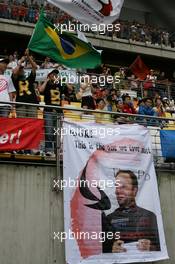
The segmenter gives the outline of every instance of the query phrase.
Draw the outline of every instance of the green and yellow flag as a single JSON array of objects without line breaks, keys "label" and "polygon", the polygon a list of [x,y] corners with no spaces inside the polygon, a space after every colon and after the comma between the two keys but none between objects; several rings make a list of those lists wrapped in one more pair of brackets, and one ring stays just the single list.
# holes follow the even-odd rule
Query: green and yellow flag
[{"label": "green and yellow flag", "polygon": [[36,25],[32,36],[28,45],[28,48],[32,51],[41,54],[41,55],[49,57],[60,64],[63,64],[71,68],[95,68],[101,64],[101,55],[87,43],[81,40],[75,36],[71,33],[66,32],[60,33],[58,31],[52,23],[44,16],[43,12],[41,12],[39,19]]}]

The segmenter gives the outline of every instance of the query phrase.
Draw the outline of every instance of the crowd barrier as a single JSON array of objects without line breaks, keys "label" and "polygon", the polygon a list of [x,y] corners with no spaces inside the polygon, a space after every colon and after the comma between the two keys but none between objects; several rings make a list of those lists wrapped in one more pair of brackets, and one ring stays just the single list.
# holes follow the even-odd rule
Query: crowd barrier
[{"label": "crowd barrier", "polygon": [[[175,160],[175,152],[173,152],[172,147],[173,141],[171,140],[166,142],[166,150],[162,150],[162,143],[160,139],[160,135],[161,131],[170,131],[171,133],[175,133],[175,118],[164,118],[139,115],[133,114],[135,115],[121,113],[102,111],[98,111],[81,109],[79,105],[75,103],[63,107],[47,106],[48,105],[43,106],[34,104],[20,103],[8,103],[13,107],[8,118],[4,124],[4,117],[0,117],[0,159],[12,160],[39,161],[45,162],[52,161],[58,165],[62,161],[63,155],[62,151],[63,147],[63,126],[65,121],[94,123],[119,125],[128,124],[140,124],[149,128],[152,139],[152,148],[154,160],[156,166],[168,166],[174,164]],[[24,134],[26,138],[23,138],[25,149],[12,149],[7,151],[3,151],[2,148],[9,138],[9,143],[17,143],[19,130],[24,131],[25,127],[20,127],[21,120],[25,121],[26,129]],[[7,122],[8,124],[8,133],[10,133],[10,121],[19,126],[16,134],[14,126],[11,128],[13,133],[7,136]],[[33,148],[36,138],[40,140],[37,148]],[[44,122],[40,124],[35,123],[40,119]],[[170,151],[174,155],[167,155],[167,151]],[[38,131],[38,126],[43,126],[43,131],[41,127]],[[32,145],[32,149],[26,147]],[[34,120],[34,123],[29,123]]]}]

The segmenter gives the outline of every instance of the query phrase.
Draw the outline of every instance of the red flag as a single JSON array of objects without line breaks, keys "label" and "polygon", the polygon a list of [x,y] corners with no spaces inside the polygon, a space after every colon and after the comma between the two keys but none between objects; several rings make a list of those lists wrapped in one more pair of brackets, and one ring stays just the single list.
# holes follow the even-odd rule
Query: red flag
[{"label": "red flag", "polygon": [[131,67],[129,67],[135,76],[141,80],[144,80],[149,73],[149,69],[144,63],[140,56],[137,56],[137,57],[134,62],[129,66]]},{"label": "red flag", "polygon": [[0,151],[22,150],[29,149],[33,149],[38,147],[41,141],[44,137],[44,120],[28,118],[0,118]]}]

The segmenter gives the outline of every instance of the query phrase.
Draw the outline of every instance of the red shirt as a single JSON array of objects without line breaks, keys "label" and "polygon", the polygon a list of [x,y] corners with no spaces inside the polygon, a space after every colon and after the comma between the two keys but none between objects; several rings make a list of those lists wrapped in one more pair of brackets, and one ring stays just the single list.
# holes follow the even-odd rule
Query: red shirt
[{"label": "red shirt", "polygon": [[123,113],[133,114],[137,114],[136,113],[135,109],[127,104],[124,104],[123,107],[122,112],[123,110]]}]

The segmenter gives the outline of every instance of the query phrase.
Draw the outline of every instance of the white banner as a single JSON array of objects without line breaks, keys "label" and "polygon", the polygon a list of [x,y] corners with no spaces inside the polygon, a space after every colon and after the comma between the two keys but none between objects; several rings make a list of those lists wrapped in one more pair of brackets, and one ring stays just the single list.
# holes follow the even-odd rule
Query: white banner
[{"label": "white banner", "polygon": [[62,189],[64,186],[64,211],[66,247],[66,264],[98,264],[108,264],[142,262],[156,261],[168,258],[161,213],[156,176],[153,161],[150,136],[149,132],[145,127],[137,125],[107,125],[87,123],[73,123],[65,122],[63,131],[64,137],[64,181],[60,182]]},{"label": "white banner", "polygon": [[81,22],[81,23],[90,25],[95,24],[99,25],[100,24],[110,24],[117,19],[118,19],[124,0],[63,0],[49,0],[47,1],[58,7],[75,18]]}]

